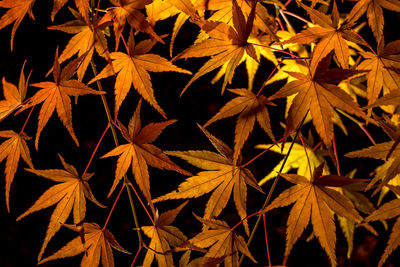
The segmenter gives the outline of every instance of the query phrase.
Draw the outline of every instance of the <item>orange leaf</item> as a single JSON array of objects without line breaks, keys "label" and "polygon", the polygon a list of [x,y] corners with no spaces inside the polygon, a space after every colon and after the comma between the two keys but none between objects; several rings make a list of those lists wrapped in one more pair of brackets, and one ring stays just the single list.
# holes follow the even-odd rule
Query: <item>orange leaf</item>
[{"label": "orange leaf", "polygon": [[211,118],[204,126],[205,127],[221,119],[233,116],[240,113],[237,120],[235,130],[235,143],[233,159],[233,163],[236,164],[241,150],[249,135],[252,131],[256,120],[262,128],[275,143],[275,139],[271,130],[269,114],[265,106],[267,104],[273,105],[265,96],[261,95],[259,96],[246,89],[232,89],[228,90],[240,96],[238,96],[227,103],[226,105],[220,109],[218,113]]},{"label": "orange leaf", "polygon": [[164,44],[164,42],[154,31],[152,27],[143,14],[138,10],[143,8],[148,4],[152,3],[152,0],[122,0],[118,1],[114,0],[109,0],[115,7],[109,9],[105,16],[106,17],[113,21],[114,32],[116,40],[116,44],[115,49],[118,50],[120,37],[127,21],[132,28],[134,28],[139,31],[148,33],[158,41]]},{"label": "orange leaf", "polygon": [[[365,219],[367,222],[372,221],[390,219],[395,217],[398,217],[392,229],[388,242],[388,244],[377,266],[383,266],[383,264],[389,256],[400,244],[399,240],[400,228],[400,216],[399,218],[400,212],[400,199],[395,199],[388,202],[383,205],[378,209],[373,212]],[[388,186],[392,191],[397,194],[399,193],[399,186]]]},{"label": "orange leaf", "polygon": [[[83,224],[85,244],[82,244],[81,237],[78,236],[52,255],[40,261],[39,264],[41,264],[53,260],[74,256],[85,252],[81,264],[82,267],[97,267],[100,263],[100,257],[103,267],[114,267],[114,260],[111,247],[122,252],[129,254],[131,254],[119,245],[112,233],[105,229],[100,228],[96,223],[85,223]],[[64,225],[73,230],[80,231],[74,226],[70,226]]]},{"label": "orange leaf", "polygon": [[[173,61],[178,59],[194,57],[200,57],[211,56],[211,59],[205,63],[182,90],[181,96],[191,84],[200,77],[212,71],[228,62],[226,68],[222,91],[223,93],[227,84],[231,83],[235,70],[245,53],[252,57],[255,57],[255,49],[253,45],[248,43],[248,39],[252,29],[256,8],[255,4],[252,9],[246,22],[243,15],[243,14],[236,1],[237,0],[233,0],[232,15],[234,27],[232,27],[225,23],[210,21],[198,21],[197,23],[211,38],[195,44],[185,50],[174,58]],[[257,62],[257,57],[253,59]]]},{"label": "orange leaf", "polygon": [[202,222],[206,229],[188,241],[196,247],[205,248],[209,247],[207,252],[203,257],[207,259],[224,259],[225,266],[238,266],[239,256],[239,252],[242,253],[248,257],[255,263],[257,263],[251,254],[243,237],[235,233],[224,221],[213,219],[204,219],[196,216],[197,219]]},{"label": "orange leaf", "polygon": [[289,74],[297,79],[287,84],[269,99],[282,98],[297,93],[292,103],[287,117],[286,124],[285,136],[297,128],[309,110],[316,129],[322,140],[328,148],[332,148],[333,132],[333,108],[335,107],[347,112],[369,120],[357,103],[353,101],[352,97],[337,86],[332,84],[359,73],[359,72],[352,70],[335,69],[329,70],[327,69],[330,59],[330,54],[319,63],[317,68],[314,73],[309,73],[305,75],[301,73],[291,72]]},{"label": "orange leaf", "polygon": [[25,109],[29,107],[37,105],[43,102],[39,115],[37,132],[35,140],[35,146],[38,150],[38,143],[41,132],[56,109],[58,116],[66,128],[77,145],[80,145],[75,135],[72,125],[72,113],[71,104],[69,96],[77,96],[89,94],[102,94],[105,92],[100,92],[92,89],[77,80],[70,79],[82,59],[82,57],[70,62],[60,74],[60,65],[58,57],[58,49],[57,49],[54,62],[53,69],[54,82],[49,82],[49,81],[32,84],[30,86],[41,88],[30,100],[24,108]]},{"label": "orange leaf", "polygon": [[[205,171],[200,172],[195,176],[190,177],[184,182],[179,185],[178,189],[163,196],[156,198],[153,202],[157,202],[171,199],[194,198],[201,196],[209,192],[214,191],[211,195],[206,205],[204,218],[208,219],[219,215],[227,204],[232,193],[236,208],[241,218],[244,219],[247,215],[246,209],[247,193],[247,184],[262,192],[250,170],[248,169],[233,165],[232,151],[229,149],[228,153],[216,153],[208,151],[173,151],[167,152],[167,154],[176,156]],[[221,141],[202,129],[203,131],[207,133],[207,137],[211,136],[210,140],[221,152],[220,146],[226,151],[227,146]],[[247,221],[243,221],[246,232],[248,232],[248,228]],[[241,162],[240,157],[237,163],[238,166]]]},{"label": "orange leaf", "polygon": [[19,108],[23,106],[22,103],[24,99],[25,99],[30,73],[26,81],[25,78],[24,71],[25,61],[20,73],[20,77],[19,81],[18,88],[13,84],[6,81],[4,76],[2,80],[3,90],[3,94],[6,100],[0,100],[0,121],[1,121],[13,112]]},{"label": "orange leaf", "polygon": [[25,16],[27,12],[31,18],[35,19],[31,9],[33,5],[35,0],[2,0],[0,3],[0,7],[7,8],[8,10],[0,19],[0,29],[1,29],[14,22],[13,29],[12,27],[11,37],[10,41],[11,51],[13,50],[13,42],[16,31],[22,20]]},{"label": "orange leaf", "polygon": [[7,156],[5,172],[6,186],[5,192],[6,200],[6,204],[8,212],[10,211],[9,204],[9,198],[10,188],[16,172],[18,165],[20,157],[33,169],[33,166],[30,154],[29,149],[25,141],[31,139],[24,133],[19,133],[19,134],[9,130],[10,131],[0,131],[0,137],[9,138],[0,145],[0,162],[4,160]]},{"label": "orange leaf", "polygon": [[173,260],[171,252],[171,246],[177,247],[183,245],[187,241],[187,237],[177,228],[173,226],[169,225],[173,222],[178,214],[187,203],[187,201],[175,209],[163,213],[157,218],[156,216],[153,226],[142,226],[141,228],[145,235],[151,238],[150,244],[148,245],[149,249],[148,249],[143,262],[143,266],[151,266],[155,256],[159,267],[168,267],[173,266]]},{"label": "orange leaf", "polygon": [[128,46],[129,50],[127,54],[120,52],[114,52],[110,54],[111,59],[113,60],[112,65],[108,65],[95,77],[89,82],[89,84],[95,81],[118,73],[115,84],[115,115],[117,116],[120,107],[130,89],[132,84],[139,94],[165,118],[166,118],[166,114],[158,104],[155,98],[150,76],[148,71],[155,72],[160,72],[171,71],[189,74],[191,74],[189,71],[179,68],[166,59],[156,54],[148,54],[148,53],[155,43],[147,40],[141,42],[135,45],[133,36],[131,32],[128,42]]},{"label": "orange leaf", "polygon": [[[378,97],[384,85],[392,92],[400,89],[400,73],[397,71],[400,67],[400,60],[398,59],[400,51],[400,40],[398,40],[390,43],[385,46],[382,40],[378,46],[378,53],[374,54],[370,52],[359,52],[366,59],[357,66],[358,70],[368,71],[367,78],[367,96],[369,107],[374,107],[380,105],[385,105],[385,103],[379,102],[374,104]],[[391,96],[387,96],[389,99]]]},{"label": "orange leaf", "polygon": [[163,122],[149,124],[141,129],[140,115],[141,101],[140,101],[132,118],[127,129],[123,125],[119,123],[122,135],[130,143],[121,145],[109,152],[105,154],[102,158],[113,156],[119,156],[116,169],[115,178],[109,193],[108,196],[114,191],[119,182],[126,173],[129,167],[132,165],[132,172],[135,178],[136,182],[139,186],[148,202],[154,210],[151,200],[149,176],[148,169],[148,164],[156,168],[172,170],[179,172],[186,175],[190,175],[190,174],[176,165],[158,148],[150,143],[154,141],[163,130],[169,125],[175,122],[177,120],[171,120]]},{"label": "orange leaf", "polygon": [[46,248],[48,243],[55,234],[65,222],[73,210],[73,216],[74,224],[79,224],[84,220],[86,211],[86,198],[88,199],[97,205],[104,208],[94,197],[87,181],[94,175],[92,174],[86,173],[82,176],[80,176],[75,168],[71,165],[65,162],[63,158],[59,156],[65,170],[57,169],[42,170],[26,169],[26,170],[35,174],[60,183],[53,186],[43,193],[34,204],[34,205],[18,217],[17,221],[32,213],[46,208],[56,204],[57,203],[56,207],[51,217],[43,244],[39,253],[38,260],[40,261]]},{"label": "orange leaf", "polygon": [[389,158],[392,158],[393,160],[384,177],[380,176],[376,176],[369,184],[366,189],[367,190],[373,187],[378,180],[382,180],[380,184],[373,194],[375,194],[382,189],[383,186],[387,185],[389,181],[395,177],[400,171],[400,148],[398,147],[393,148],[394,141],[380,143],[370,147],[355,151],[346,154],[346,157],[357,158],[361,157],[368,158],[373,158],[377,159],[386,160],[388,155],[392,150],[392,152]]},{"label": "orange leaf", "polygon": [[342,68],[347,69],[349,64],[349,58],[350,54],[346,40],[363,44],[363,40],[350,29],[354,23],[349,23],[339,26],[338,23],[338,13],[335,0],[334,2],[333,0],[334,6],[332,13],[332,19],[323,13],[302,4],[300,5],[307,11],[310,16],[320,27],[313,27],[306,29],[299,33],[297,35],[286,41],[281,44],[290,43],[307,44],[311,42],[318,42],[313,52],[313,56],[310,64],[311,72],[314,73],[320,61],[324,58],[332,51],[334,51],[339,63]]},{"label": "orange leaf", "polygon": [[368,19],[368,23],[371,28],[374,35],[378,43],[382,40],[383,34],[384,20],[382,7],[395,12],[400,12],[400,2],[395,0],[396,1],[390,0],[360,0],[353,8],[346,19],[351,23],[353,23],[359,19],[365,12]]},{"label": "orange leaf", "polygon": [[76,19],[63,24],[48,27],[48,29],[58,30],[75,35],[70,40],[59,57],[59,62],[62,63],[76,54],[80,57],[85,56],[82,60],[81,64],[78,66],[77,71],[78,81],[82,81],[93,54],[94,50],[101,56],[106,58],[110,63],[111,61],[108,51],[107,41],[103,31],[108,24],[108,22],[104,22],[95,16],[93,18],[91,22],[89,22],[79,13],[70,8],[71,12]]},{"label": "orange leaf", "polygon": [[290,182],[295,183],[295,185],[284,191],[268,206],[262,212],[266,212],[279,207],[283,207],[295,203],[290,212],[287,224],[287,238],[285,254],[285,262],[292,248],[309,223],[310,217],[314,232],[321,245],[328,255],[333,266],[336,266],[336,257],[335,253],[336,237],[333,213],[335,213],[356,222],[360,222],[362,218],[354,208],[353,204],[347,198],[337,191],[329,188],[332,186],[336,187],[359,182],[364,180],[361,180],[338,176],[321,176],[323,164],[314,170],[313,178],[309,180],[305,177],[293,174],[279,174],[284,178]]}]

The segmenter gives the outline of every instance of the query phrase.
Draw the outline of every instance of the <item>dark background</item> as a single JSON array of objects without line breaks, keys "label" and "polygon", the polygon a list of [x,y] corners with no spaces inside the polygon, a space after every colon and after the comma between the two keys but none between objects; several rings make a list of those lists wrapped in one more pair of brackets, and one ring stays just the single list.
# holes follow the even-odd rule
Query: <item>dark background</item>
[{"label": "dark background", "polygon": [[[177,118],[178,122],[168,127],[154,143],[163,150],[214,150],[195,123],[203,124],[234,96],[228,93],[220,94],[221,82],[211,86],[210,82],[216,70],[195,82],[182,97],[178,97],[181,90],[189,80],[191,76],[174,73],[151,73],[156,99],[171,120]],[[79,97],[78,105],[73,105],[73,126],[81,147],[76,146],[65,128],[54,113],[41,134],[38,151],[34,149],[33,141],[36,133],[38,112],[41,106],[37,107],[24,130],[32,138],[28,143],[35,169],[63,168],[56,154],[62,155],[67,162],[74,165],[81,174],[84,170],[94,148],[107,124],[106,116],[99,97],[93,96]],[[17,84],[22,63],[26,60],[25,74],[32,70],[30,83],[52,80],[44,76],[52,66],[56,47],[62,51],[72,35],[46,29],[49,25],[60,24],[72,19],[66,7],[61,9],[54,22],[49,21],[53,1],[37,1],[34,6],[35,22],[26,17],[18,28],[14,42],[14,51],[10,51],[10,41],[11,25],[0,31],[1,48],[0,53],[0,78],[5,77],[8,82]],[[54,207],[39,211],[16,223],[16,218],[30,207],[43,192],[56,183],[31,174],[22,169],[28,166],[21,160],[10,191],[10,214],[5,208],[4,194],[0,212],[3,223],[0,236],[4,247],[0,253],[0,266],[34,266]],[[354,238],[355,248],[351,260],[346,260],[347,246],[337,223],[337,253],[339,266],[375,266],[384,250],[389,234],[380,224],[374,225],[380,234],[379,239],[362,229],[357,229]],[[123,192],[108,227],[122,246],[134,255],[126,255],[114,250],[115,266],[129,266],[138,247],[137,238],[127,195]],[[107,194],[114,178],[116,158],[98,159],[114,147],[112,136],[108,131],[88,171],[96,173],[89,182],[96,198],[110,208],[118,190],[107,200]],[[312,231],[310,225],[291,251],[288,266],[330,266],[328,257],[315,238],[309,242],[305,241]],[[267,214],[267,227],[272,264],[281,264],[285,245],[285,229],[289,208],[275,210]],[[201,231],[201,225],[191,213],[202,215],[209,194],[196,199],[191,200],[178,216],[174,224],[190,238]],[[157,197],[173,190],[186,177],[170,171],[162,171],[149,167],[152,196]],[[359,128],[347,119],[343,119],[351,135],[345,136],[336,128],[339,155],[368,146],[369,141]],[[372,160],[341,159],[342,174],[358,168],[358,177],[366,177],[380,162]],[[273,153],[268,153],[249,166],[256,178],[260,179],[270,172],[282,157]],[[236,116],[219,122],[209,127],[210,131],[232,147]],[[245,154],[244,163],[258,153],[252,146],[259,143],[270,143],[269,137],[257,125],[244,147]],[[178,36],[173,54],[180,52],[194,41],[198,30],[196,26],[186,23]],[[75,237],[76,234],[63,227],[52,239],[47,248],[44,257],[49,256]],[[139,98],[137,92],[132,88],[121,107],[119,120],[126,125],[133,113]],[[261,265],[267,265],[264,235],[261,226],[249,249]],[[102,209],[87,201],[87,212],[86,221],[103,225],[110,209]],[[278,107],[268,107],[275,136],[281,137],[283,130],[278,124],[285,119],[283,113],[284,102],[278,102]],[[400,15],[385,11],[385,40],[393,40],[399,37],[394,25],[398,24]],[[28,114],[27,110],[16,117],[12,115],[0,123],[0,130],[20,130]],[[248,214],[255,212],[262,206],[265,196],[248,187]],[[264,59],[255,79],[254,87],[257,91],[274,67]],[[164,120],[145,101],[142,106],[142,124]],[[236,69],[232,88],[247,87],[247,74],[243,64]],[[240,220],[231,199],[221,217],[233,226]],[[191,59],[175,62],[179,66],[195,72],[208,59]],[[41,266],[76,266],[80,264],[81,256],[45,263]],[[155,30],[159,34],[170,33],[174,21],[173,17],[157,24]],[[108,102],[112,108],[113,98],[112,90],[114,78],[102,80]],[[140,225],[150,225],[149,219],[135,197],[135,203]],[[183,201],[167,201],[156,205],[160,212],[177,207]],[[378,142],[389,140],[379,129],[369,127],[370,131]],[[157,44],[152,51],[168,58],[168,45]],[[199,170],[183,161],[173,158],[178,165],[194,173]],[[263,94],[270,95],[285,83],[281,82],[268,87]],[[376,48],[368,28],[360,33]],[[400,259],[397,251],[386,261],[389,266]],[[280,181],[274,196],[290,185],[284,181]],[[96,56],[99,71],[107,62]],[[297,13],[309,18],[292,3],[290,7]],[[27,98],[35,94],[36,88],[29,86]],[[93,76],[89,68],[83,82],[89,81]],[[141,263],[146,251],[142,249],[136,265]],[[267,193],[271,184],[268,183],[262,187]],[[4,160],[0,165],[1,173],[6,165]],[[304,128],[304,134],[311,128],[309,123]],[[138,34],[138,40],[146,38],[145,34]],[[302,24],[297,25],[295,19],[290,21],[301,29]],[[252,266],[251,262],[246,260],[244,266]],[[251,228],[256,219],[251,219],[249,223]],[[394,222],[389,219],[389,230]],[[132,174],[128,171],[128,178],[133,179]],[[350,5],[345,2],[343,11]],[[245,235],[240,226],[239,233]],[[113,36],[108,43],[113,43]],[[120,134],[120,141],[124,142]],[[70,217],[67,222],[72,222]]]}]

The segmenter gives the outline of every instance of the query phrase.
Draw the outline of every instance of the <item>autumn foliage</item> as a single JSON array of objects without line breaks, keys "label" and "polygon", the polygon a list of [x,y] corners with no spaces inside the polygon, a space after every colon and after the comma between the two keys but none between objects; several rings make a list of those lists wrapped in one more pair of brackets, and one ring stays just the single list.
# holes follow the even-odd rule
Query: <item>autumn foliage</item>
[{"label": "autumn foliage", "polygon": [[[18,71],[1,73],[0,128],[0,160],[4,173],[4,217],[11,218],[16,226],[38,214],[43,241],[36,239],[35,264],[44,265],[65,261],[72,256],[83,266],[256,266],[307,266],[295,252],[302,250],[303,258],[318,253],[324,255],[316,265],[347,266],[360,263],[382,266],[391,262],[400,246],[400,48],[399,31],[388,25],[387,18],[399,22],[400,0],[323,1],[229,0],[57,0],[40,3],[34,0],[0,0],[0,30],[7,39],[2,50],[17,56],[37,42],[47,50],[43,54],[19,57],[19,62],[6,64],[18,66]],[[360,240],[368,236],[381,245],[365,244],[376,249],[368,254],[360,252]],[[40,39],[22,29],[34,24],[41,32]],[[18,243],[26,243],[30,236],[24,236]]]}]

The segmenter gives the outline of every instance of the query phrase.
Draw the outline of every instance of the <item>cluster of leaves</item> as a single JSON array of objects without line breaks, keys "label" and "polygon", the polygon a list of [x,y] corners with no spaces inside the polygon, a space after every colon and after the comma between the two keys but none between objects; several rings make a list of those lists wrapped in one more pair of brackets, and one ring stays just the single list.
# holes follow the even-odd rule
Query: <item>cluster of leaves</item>
[{"label": "cluster of leaves", "polygon": [[[375,235],[382,234],[375,230],[373,222],[398,218],[392,227],[387,246],[378,264],[382,265],[400,244],[400,204],[400,145],[399,115],[400,83],[400,40],[385,40],[384,12],[400,13],[400,0],[364,0],[349,4],[337,1],[219,0],[117,0],[102,1],[75,0],[55,0],[50,17],[53,22],[63,11],[68,18],[67,6],[73,19],[58,25],[47,25],[47,29],[73,34],[68,43],[59,43],[54,52],[53,64],[41,80],[32,82],[22,66],[18,86],[2,78],[3,99],[0,103],[1,138],[5,138],[0,145],[0,162],[5,160],[5,203],[10,213],[10,188],[16,174],[24,175],[18,168],[21,157],[28,166],[24,171],[58,182],[38,197],[35,203],[16,219],[20,220],[30,214],[55,205],[38,257],[38,264],[83,253],[82,266],[114,266],[112,248],[129,254],[107,228],[123,189],[127,190],[137,233],[132,230],[132,242],[140,247],[132,260],[132,264],[172,266],[178,262],[180,266],[239,266],[245,256],[255,263],[265,261],[267,256],[259,259],[253,256],[250,244],[260,220],[271,210],[293,204],[287,220],[285,253],[282,264],[286,265],[292,250],[311,220],[312,232],[327,255],[332,266],[337,266],[335,213],[348,245],[348,258],[352,254],[355,229],[360,226]],[[196,83],[216,71],[212,85],[222,79],[221,98],[224,104],[199,128],[216,150],[164,151],[153,144],[166,127],[175,123],[160,104],[149,73],[174,72],[181,80],[193,75],[181,90],[181,95],[197,90]],[[100,138],[85,169],[81,174],[61,156],[67,151],[57,151],[64,169],[37,169],[34,163],[42,159],[30,157],[32,149],[40,151],[39,140],[48,123],[55,112],[77,147],[82,141],[74,130],[71,96],[75,96],[75,105],[81,95],[99,99],[106,113],[103,119],[107,126]],[[107,198],[114,199],[103,227],[86,220],[86,198],[102,209],[109,209],[94,198],[89,182],[95,184],[97,174],[87,172],[93,162],[104,162],[107,157],[114,157],[115,173],[108,181],[110,188]],[[14,38],[27,13],[33,21],[35,0],[1,0],[0,30],[13,23],[9,47],[14,50]],[[185,228],[171,225],[183,209],[191,213],[191,199],[203,197],[208,198],[202,215],[192,215],[203,227],[200,232],[187,237]],[[188,177],[168,193],[153,198],[155,186],[149,166],[178,173]],[[347,176],[341,174],[341,164],[351,162],[352,158],[373,158],[378,160],[371,180],[352,178],[357,169]],[[347,130],[349,124],[357,124],[373,144],[369,147],[359,141],[359,150],[340,154],[336,137],[342,130],[350,141],[356,134]],[[71,241],[51,255],[45,256],[48,245],[63,226],[75,231]],[[179,31],[186,24],[191,24],[199,30],[190,34],[197,37],[193,43],[174,56],[174,44],[180,41]],[[222,140],[211,133],[219,121],[238,115],[232,129],[224,128],[225,133],[234,132],[233,146],[226,145],[232,140]],[[265,178],[254,176],[254,162],[267,161],[276,152],[285,156],[273,170],[264,169]],[[142,126],[142,104],[147,104],[161,115],[160,121]],[[96,154],[107,132],[112,132],[116,147],[101,156]],[[189,61],[193,58],[208,58],[200,68],[188,70],[179,66],[183,59]],[[247,72],[247,88],[236,88],[235,83],[243,61]],[[170,200],[189,199],[183,204],[159,214],[160,204]],[[236,224],[231,226],[224,216],[232,195]],[[177,165],[170,157],[178,158],[201,170],[194,174]],[[280,177],[293,184],[271,199]],[[139,225],[134,208],[143,209],[147,214],[148,226]],[[127,126],[121,122],[123,107],[130,105],[133,114]],[[248,190],[266,200],[248,208]],[[173,23],[172,32],[162,34],[154,29],[165,21]],[[7,123],[24,116],[21,131],[10,130]],[[376,144],[368,128],[385,135],[388,141]],[[256,120],[262,130],[261,139],[251,139]],[[286,109],[285,117],[270,116],[268,109]],[[37,127],[25,128],[35,109],[37,114]],[[163,55],[158,48],[169,42],[169,55]],[[138,102],[127,101],[129,92],[141,97]],[[384,203],[383,196],[390,190],[396,196]],[[375,208],[371,197],[379,193],[379,207]],[[297,30],[290,24],[299,19],[304,26]],[[37,131],[32,145],[25,129],[29,133]],[[103,91],[104,82],[112,83],[112,88]],[[305,125],[311,130],[307,138],[303,136]],[[132,192],[141,205],[135,207]],[[112,95],[114,100],[111,104],[105,94]],[[139,255],[143,249],[147,251],[142,259]],[[170,97],[179,97],[175,92],[169,92]],[[112,193],[119,188],[119,192],[114,198]],[[96,65],[104,65],[98,73]],[[72,212],[72,222],[67,223]]]}]

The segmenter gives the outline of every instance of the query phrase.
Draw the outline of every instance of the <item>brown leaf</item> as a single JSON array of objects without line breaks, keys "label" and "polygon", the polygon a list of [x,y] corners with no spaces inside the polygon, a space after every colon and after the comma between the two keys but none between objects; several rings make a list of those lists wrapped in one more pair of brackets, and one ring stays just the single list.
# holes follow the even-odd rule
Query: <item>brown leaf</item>
[{"label": "brown leaf", "polygon": [[[348,153],[344,156],[353,158],[356,157],[373,158],[377,159],[386,160],[387,156],[392,149],[394,142],[395,141],[386,142],[377,144],[373,146],[359,150]],[[373,194],[375,194],[382,189],[383,186],[388,185],[386,184],[400,172],[400,148],[396,147],[391,154],[389,158],[392,158],[393,160],[384,177],[376,176],[369,184],[365,190],[371,189],[379,180],[382,180],[380,184]]]},{"label": "brown leaf", "polygon": [[350,54],[346,40],[354,42],[363,43],[362,39],[351,30],[353,23],[349,23],[339,26],[337,16],[336,2],[334,0],[334,11],[331,18],[325,14],[319,11],[302,4],[301,5],[307,12],[310,16],[312,20],[322,27],[311,27],[304,30],[297,34],[289,40],[282,42],[282,44],[289,43],[307,44],[313,42],[318,42],[314,49],[312,59],[310,65],[311,73],[314,73],[320,61],[328,55],[332,51],[334,51],[340,65],[343,69],[347,69],[349,64],[349,58]]}]

